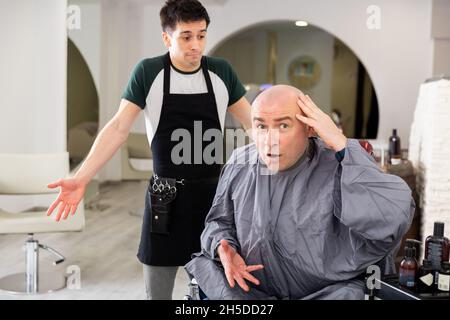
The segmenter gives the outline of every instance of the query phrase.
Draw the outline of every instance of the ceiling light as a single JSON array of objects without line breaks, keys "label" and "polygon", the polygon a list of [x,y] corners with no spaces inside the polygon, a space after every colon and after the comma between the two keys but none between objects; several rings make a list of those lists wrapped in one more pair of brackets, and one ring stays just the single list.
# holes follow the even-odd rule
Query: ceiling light
[{"label": "ceiling light", "polygon": [[304,27],[308,26],[308,22],[301,20],[299,20],[295,22],[295,25],[300,27]]}]

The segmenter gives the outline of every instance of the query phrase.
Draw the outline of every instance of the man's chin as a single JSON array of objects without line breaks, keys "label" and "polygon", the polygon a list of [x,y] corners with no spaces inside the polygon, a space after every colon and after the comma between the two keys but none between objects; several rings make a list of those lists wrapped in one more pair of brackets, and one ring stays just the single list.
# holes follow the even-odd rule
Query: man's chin
[{"label": "man's chin", "polygon": [[268,170],[274,173],[278,172],[283,170],[283,163],[278,160],[280,159],[273,160],[275,159],[265,159],[265,161],[264,161]]},{"label": "man's chin", "polygon": [[202,56],[200,55],[196,55],[198,56],[193,57],[195,56],[188,56],[186,60],[187,60],[189,64],[194,65],[198,63],[201,59]]}]

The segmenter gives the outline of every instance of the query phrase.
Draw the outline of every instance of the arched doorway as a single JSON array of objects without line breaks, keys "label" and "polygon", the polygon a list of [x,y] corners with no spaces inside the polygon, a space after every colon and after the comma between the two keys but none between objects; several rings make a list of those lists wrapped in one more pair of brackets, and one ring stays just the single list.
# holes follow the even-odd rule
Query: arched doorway
[{"label": "arched doorway", "polygon": [[69,153],[71,170],[79,164],[85,157],[89,151],[97,135],[99,118],[99,101],[96,87],[92,75],[86,62],[82,54],[69,37],[68,42],[67,75],[67,148]]}]

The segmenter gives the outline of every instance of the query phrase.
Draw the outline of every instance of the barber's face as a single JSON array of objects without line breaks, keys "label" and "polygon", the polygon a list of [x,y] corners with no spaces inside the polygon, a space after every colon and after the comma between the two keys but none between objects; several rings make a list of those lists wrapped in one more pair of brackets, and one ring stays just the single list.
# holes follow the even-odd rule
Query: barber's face
[{"label": "barber's face", "polygon": [[186,68],[199,67],[206,43],[207,26],[205,20],[200,21],[195,21],[186,23],[182,22],[176,24],[175,30],[163,32],[163,39],[166,46],[170,52],[172,60]]},{"label": "barber's face", "polygon": [[309,130],[303,123],[296,119],[295,115],[302,112],[296,104],[296,99],[290,99],[292,102],[281,101],[280,103],[270,104],[261,103],[252,108],[252,116],[253,124],[252,126],[254,139],[260,156],[270,171],[276,172],[285,170],[295,164],[304,153],[308,142]]}]

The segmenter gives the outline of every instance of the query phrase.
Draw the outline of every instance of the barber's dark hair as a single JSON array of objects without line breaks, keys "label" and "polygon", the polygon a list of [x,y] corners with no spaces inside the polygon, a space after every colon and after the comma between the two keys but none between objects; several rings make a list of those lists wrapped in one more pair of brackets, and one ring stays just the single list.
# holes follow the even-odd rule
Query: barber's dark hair
[{"label": "barber's dark hair", "polygon": [[201,3],[197,0],[167,0],[164,5],[160,11],[160,16],[161,24],[163,31],[167,32],[173,31],[175,28],[177,23],[182,22],[186,23],[191,22],[205,20],[208,28],[210,21],[209,15],[206,10]]}]

